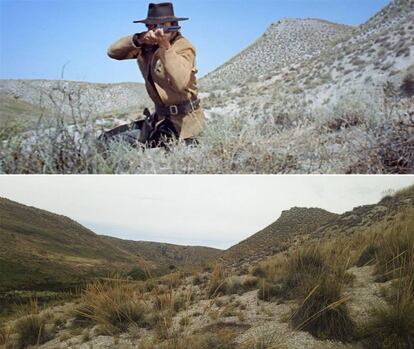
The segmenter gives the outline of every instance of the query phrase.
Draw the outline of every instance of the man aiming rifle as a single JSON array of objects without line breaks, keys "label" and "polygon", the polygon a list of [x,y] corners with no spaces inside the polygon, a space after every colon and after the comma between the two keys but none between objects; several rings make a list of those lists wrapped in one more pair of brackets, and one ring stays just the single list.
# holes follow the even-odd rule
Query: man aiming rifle
[{"label": "man aiming rifle", "polygon": [[108,50],[109,57],[119,60],[136,59],[145,82],[146,89],[155,106],[155,113],[150,114],[147,109],[143,112],[146,116],[145,120],[137,121],[130,125],[125,125],[104,133],[101,138],[108,140],[120,138],[132,143],[140,142],[150,146],[164,145],[166,140],[177,139],[192,141],[197,137],[205,126],[205,117],[198,98],[198,89],[195,75],[197,71],[195,64],[196,51],[189,41],[182,36],[178,22],[189,19],[175,17],[172,3],[163,3],[157,4],[149,3],[147,18],[133,23],[143,23],[148,27],[146,31],[123,37],[111,45]]}]

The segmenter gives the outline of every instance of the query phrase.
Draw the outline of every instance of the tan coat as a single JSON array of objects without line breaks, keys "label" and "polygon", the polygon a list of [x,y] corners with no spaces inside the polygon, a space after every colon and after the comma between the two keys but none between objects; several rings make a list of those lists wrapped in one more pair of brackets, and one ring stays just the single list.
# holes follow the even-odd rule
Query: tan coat
[{"label": "tan coat", "polygon": [[[109,57],[119,60],[130,59],[136,59],[141,72],[145,81],[146,88],[150,97],[156,105],[165,106],[182,103],[197,98],[198,89],[195,75],[197,71],[195,67],[195,50],[191,43],[178,33],[171,43],[171,48],[167,50],[162,48],[155,47],[155,51],[151,46],[136,47],[133,42],[133,34],[120,39],[111,45],[108,50]],[[185,139],[195,137],[201,132],[205,125],[205,116],[201,107],[195,111],[182,115],[172,115],[170,118],[178,132],[180,138]],[[150,68],[154,86],[149,82],[149,72]]]}]

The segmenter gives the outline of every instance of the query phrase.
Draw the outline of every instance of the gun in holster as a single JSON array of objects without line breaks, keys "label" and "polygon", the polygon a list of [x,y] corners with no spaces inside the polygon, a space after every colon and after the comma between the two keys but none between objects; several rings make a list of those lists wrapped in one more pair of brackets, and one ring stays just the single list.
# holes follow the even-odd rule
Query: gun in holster
[{"label": "gun in holster", "polygon": [[151,137],[155,129],[157,118],[157,117],[156,113],[150,113],[149,109],[145,107],[143,114],[146,115],[141,128],[141,132],[139,138],[139,142],[144,143],[146,143]]}]

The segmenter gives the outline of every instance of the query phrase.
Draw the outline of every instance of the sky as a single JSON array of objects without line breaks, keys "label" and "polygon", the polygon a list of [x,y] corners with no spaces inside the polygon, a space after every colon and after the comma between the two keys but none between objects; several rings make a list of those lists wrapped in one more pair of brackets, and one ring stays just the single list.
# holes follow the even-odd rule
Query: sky
[{"label": "sky", "polygon": [[414,176],[258,176],[244,176],[240,175],[224,176],[124,176],[120,175],[114,176],[15,176],[0,176],[0,196],[25,204],[70,217],[97,233],[125,239],[166,242],[184,245],[200,245],[225,249],[248,237],[272,223],[279,217],[282,211],[295,207],[319,207],[335,213],[343,213],[357,206],[376,203],[391,190],[397,190],[414,184]]},{"label": "sky", "polygon": [[[122,82],[143,82],[135,60],[116,61],[109,58],[106,53],[111,43],[124,36],[143,31],[143,25],[131,23],[135,20],[146,18],[149,1],[136,0],[0,0],[0,79],[59,79],[105,83]],[[388,0],[196,0],[175,0],[174,5],[176,17],[190,17],[190,20],[181,22],[183,35],[189,39],[197,49],[198,78],[219,66],[256,40],[271,23],[283,18],[320,18],[343,24],[358,25],[366,21],[391,1]]]}]

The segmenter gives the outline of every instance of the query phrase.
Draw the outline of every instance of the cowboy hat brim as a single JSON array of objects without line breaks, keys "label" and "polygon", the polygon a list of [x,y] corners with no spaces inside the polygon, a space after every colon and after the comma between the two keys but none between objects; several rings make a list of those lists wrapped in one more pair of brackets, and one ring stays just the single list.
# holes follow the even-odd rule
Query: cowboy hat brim
[{"label": "cowboy hat brim", "polygon": [[164,17],[148,18],[144,19],[135,21],[132,22],[135,23],[154,24],[156,24],[164,22],[171,22],[188,20],[189,18],[178,17],[172,16],[168,16]]}]

